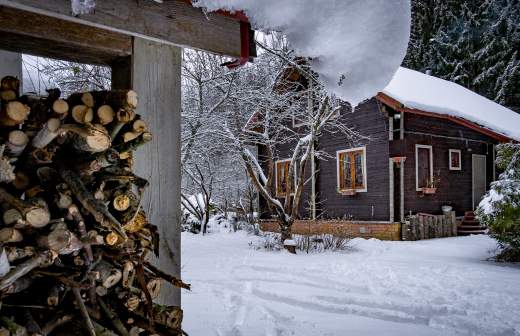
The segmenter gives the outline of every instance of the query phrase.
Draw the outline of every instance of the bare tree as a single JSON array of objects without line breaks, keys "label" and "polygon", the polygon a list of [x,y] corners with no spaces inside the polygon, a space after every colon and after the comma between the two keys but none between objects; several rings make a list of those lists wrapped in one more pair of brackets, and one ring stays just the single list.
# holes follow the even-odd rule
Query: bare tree
[{"label": "bare tree", "polygon": [[[341,109],[341,103],[327,94],[304,60],[299,59],[291,60],[291,55],[283,50],[274,50],[266,46],[262,46],[269,54],[283,61],[284,68],[275,75],[270,77],[270,84],[261,93],[257,91],[256,108],[245,126],[235,130],[229,124],[225,124],[225,133],[241,156],[249,177],[259,193],[266,201],[271,211],[278,219],[283,240],[290,239],[292,235],[292,226],[298,215],[303,189],[309,177],[307,173],[308,165],[311,155],[326,156],[327,153],[317,151],[312,153],[323,132],[340,133],[352,138],[358,135],[341,122],[341,118],[337,117]],[[278,148],[283,144],[288,145],[292,148],[282,193],[275,184],[275,162],[279,157]],[[262,155],[258,157],[253,154],[248,146],[257,146],[262,149]]]}]

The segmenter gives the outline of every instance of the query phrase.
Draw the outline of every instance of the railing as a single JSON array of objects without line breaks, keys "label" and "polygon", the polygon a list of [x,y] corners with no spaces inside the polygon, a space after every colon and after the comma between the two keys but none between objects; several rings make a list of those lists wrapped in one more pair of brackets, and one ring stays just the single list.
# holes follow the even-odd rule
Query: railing
[{"label": "railing", "polygon": [[408,216],[402,226],[402,240],[417,240],[457,236],[457,225],[455,213],[452,211],[443,215],[433,215],[421,213],[416,215]]}]

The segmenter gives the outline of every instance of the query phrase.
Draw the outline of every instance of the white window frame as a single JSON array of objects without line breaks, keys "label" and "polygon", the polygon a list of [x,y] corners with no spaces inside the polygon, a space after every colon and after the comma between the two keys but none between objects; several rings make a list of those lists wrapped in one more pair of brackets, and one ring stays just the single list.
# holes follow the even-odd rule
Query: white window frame
[{"label": "white window frame", "polygon": [[[337,174],[337,190],[340,194],[342,191],[346,191],[353,190],[357,192],[367,192],[368,188],[367,180],[367,176],[366,153],[366,146],[360,146],[362,147],[358,147],[347,149],[339,150],[336,152]],[[364,189],[349,189],[341,190],[340,187],[340,154],[344,153],[353,152],[355,151],[362,151],[363,153],[362,167],[363,173],[363,179]]]},{"label": "white window frame", "polygon": [[418,174],[418,154],[419,148],[428,149],[429,149],[430,155],[430,180],[433,180],[433,173],[434,169],[433,162],[433,147],[430,145],[415,144],[415,173],[416,191],[422,191],[422,188],[419,187]]},{"label": "white window frame", "polygon": [[[461,150],[457,149],[449,149],[449,170],[461,171],[462,169],[462,154]],[[456,167],[452,166],[452,153],[458,153],[459,157],[459,167]]]},{"label": "white window frame", "polygon": [[[278,163],[289,162],[291,161],[290,157],[289,159],[284,159],[276,160],[275,163],[275,194],[277,198],[283,198],[287,195],[280,195],[278,192]],[[293,166],[294,171],[293,174],[294,181],[293,183],[295,189],[297,180],[296,175],[296,165]],[[293,191],[289,194],[292,196],[296,195],[295,194]]]}]

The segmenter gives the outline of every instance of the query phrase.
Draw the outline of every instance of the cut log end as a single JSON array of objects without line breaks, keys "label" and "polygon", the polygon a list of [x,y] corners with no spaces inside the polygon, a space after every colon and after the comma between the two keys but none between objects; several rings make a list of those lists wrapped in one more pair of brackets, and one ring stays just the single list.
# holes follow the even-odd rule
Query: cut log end
[{"label": "cut log end", "polygon": [[92,108],[89,107],[85,105],[77,105],[72,108],[71,114],[74,121],[80,124],[83,124],[92,122],[94,114]]},{"label": "cut log end", "polygon": [[52,108],[55,113],[62,116],[68,113],[69,107],[68,103],[65,100],[61,99],[57,99],[57,100],[53,102]]},{"label": "cut log end", "polygon": [[99,107],[97,111],[97,115],[101,124],[104,125],[111,123],[114,119],[115,115],[115,113],[111,106],[107,105],[103,105]]}]

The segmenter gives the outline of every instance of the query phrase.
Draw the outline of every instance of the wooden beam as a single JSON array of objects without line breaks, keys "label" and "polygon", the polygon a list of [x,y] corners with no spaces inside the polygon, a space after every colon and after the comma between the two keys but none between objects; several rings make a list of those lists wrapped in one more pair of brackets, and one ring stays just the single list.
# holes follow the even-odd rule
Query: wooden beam
[{"label": "wooden beam", "polygon": [[194,7],[182,0],[170,0],[159,3],[151,0],[141,1],[102,0],[96,2],[96,7],[93,13],[74,17],[71,12],[71,0],[0,0],[0,5],[16,8],[27,11],[117,32],[173,45],[198,49],[220,54],[239,57],[241,44],[240,35],[240,22],[236,18],[214,13],[205,14],[201,9]]},{"label": "wooden beam", "polygon": [[[112,71],[114,88],[132,88],[140,95],[137,111],[146,121],[154,138],[151,142],[136,152],[134,169],[136,174],[150,180],[142,205],[152,223],[158,226],[160,237],[160,252],[159,260],[155,260],[161,269],[180,278],[180,217],[180,183],[181,179],[180,156],[181,75],[181,48],[138,38],[133,39],[133,57],[113,64]],[[169,285],[164,285],[161,291],[161,303],[172,305],[180,305],[180,290]]]},{"label": "wooden beam", "polygon": [[126,35],[59,19],[4,6],[0,6],[0,48],[34,55],[95,64],[109,64],[118,58],[127,56],[132,53],[131,37]]}]

